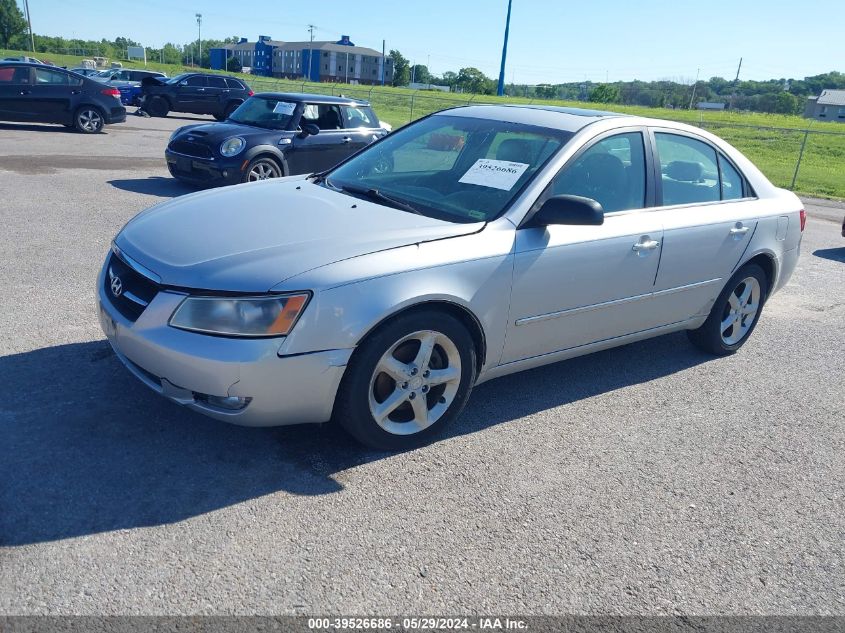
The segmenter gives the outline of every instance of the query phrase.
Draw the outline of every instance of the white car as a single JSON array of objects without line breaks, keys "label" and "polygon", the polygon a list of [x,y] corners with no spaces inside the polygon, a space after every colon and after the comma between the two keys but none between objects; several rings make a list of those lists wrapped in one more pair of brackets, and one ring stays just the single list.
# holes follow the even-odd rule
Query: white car
[{"label": "white car", "polygon": [[468,106],[437,113],[395,131],[326,172],[241,185],[179,197],[139,214],[117,236],[96,283],[101,325],[119,358],[143,383],[174,402],[219,419],[243,425],[273,425],[336,420],[360,441],[383,449],[403,449],[429,440],[459,414],[475,384],[522,370],[684,329],[696,346],[716,355],[734,354],[749,338],[768,298],[788,281],[797,263],[805,217],[799,198],[775,186],[741,153],[714,135],[684,124],[594,111],[549,107]]}]

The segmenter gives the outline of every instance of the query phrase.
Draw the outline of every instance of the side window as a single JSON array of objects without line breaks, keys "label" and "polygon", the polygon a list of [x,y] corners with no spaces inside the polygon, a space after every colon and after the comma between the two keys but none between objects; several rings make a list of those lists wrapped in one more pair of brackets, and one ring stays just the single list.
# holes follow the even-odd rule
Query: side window
[{"label": "side window", "polygon": [[[13,84],[28,83],[29,69],[11,66],[2,66],[0,69],[0,85]],[[28,81],[21,81],[25,76]]]},{"label": "side window", "polygon": [[334,105],[326,104],[305,104],[300,122],[300,126],[309,123],[317,125],[322,130],[332,130],[341,129],[343,124],[339,107]]},{"label": "side window", "polygon": [[723,200],[740,199],[744,197],[743,186],[743,179],[739,172],[734,168],[732,164],[728,161],[720,154],[718,158],[721,177],[721,192]]},{"label": "side window", "polygon": [[645,188],[646,176],[644,143],[642,133],[632,132],[609,137],[596,142],[572,162],[564,166],[547,189],[545,195],[575,195],[590,198],[599,202],[605,212],[610,212],[643,208],[645,204]]},{"label": "side window", "polygon": [[704,142],[685,136],[657,132],[655,136],[660,165],[663,195],[663,205],[693,204],[720,200],[720,193],[716,150]]},{"label": "side window", "polygon": [[208,86],[213,88],[217,88],[226,89],[227,87],[225,79],[221,77],[208,77]]},{"label": "side window", "polygon": [[206,87],[206,78],[203,76],[192,76],[187,79],[187,85],[191,87]]},{"label": "side window", "polygon": [[343,112],[345,123],[344,127],[351,129],[364,127],[367,128],[377,128],[381,125],[378,120],[369,108],[358,106],[341,106]]},{"label": "side window", "polygon": [[242,84],[236,80],[229,78],[225,78],[226,85],[229,89],[238,90],[243,90],[244,88]]},{"label": "side window", "polygon": [[34,70],[35,74],[35,83],[39,85],[47,84],[54,85],[77,85],[82,82],[80,78],[71,78],[70,75],[56,71],[37,68]]}]

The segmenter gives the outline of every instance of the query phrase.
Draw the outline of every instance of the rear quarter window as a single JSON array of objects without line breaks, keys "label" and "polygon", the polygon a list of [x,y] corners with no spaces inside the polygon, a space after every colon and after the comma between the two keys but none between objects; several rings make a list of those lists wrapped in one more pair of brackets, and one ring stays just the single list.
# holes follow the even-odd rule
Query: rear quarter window
[{"label": "rear quarter window", "polygon": [[225,78],[226,85],[229,89],[238,90],[245,90],[244,86],[238,80],[230,78]]}]

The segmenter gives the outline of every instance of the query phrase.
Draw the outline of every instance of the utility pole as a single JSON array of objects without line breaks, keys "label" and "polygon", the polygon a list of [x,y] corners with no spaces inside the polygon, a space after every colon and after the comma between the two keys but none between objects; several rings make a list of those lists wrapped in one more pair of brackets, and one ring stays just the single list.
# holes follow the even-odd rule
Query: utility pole
[{"label": "utility pole", "polygon": [[692,93],[689,106],[690,111],[692,108],[698,82],[700,74],[700,69],[701,68],[697,69],[697,73],[695,83],[693,87]]},{"label": "utility pole", "polygon": [[30,38],[31,49],[33,53],[35,52],[34,37],[33,33],[32,28],[31,16],[29,8],[28,0],[24,0],[24,4],[28,26],[29,30]]},{"label": "utility pole", "polygon": [[736,76],[734,82],[733,89],[729,103],[728,109],[733,109],[733,102],[736,95],[736,87],[738,83],[741,68],[743,59],[741,56],[738,66]]},{"label": "utility pole", "polygon": [[308,28],[310,36],[309,45],[309,53],[308,68],[306,72],[305,76],[310,82],[311,78],[311,69],[313,66],[313,45],[314,37],[313,32],[316,27],[312,24],[308,24]]},{"label": "utility pole", "polygon": [[508,7],[502,54],[500,72],[497,92],[498,96],[504,96],[505,78],[506,58],[509,33],[509,26],[511,15],[511,8],[512,0],[508,0]]},{"label": "utility pole", "polygon": [[385,54],[386,48],[386,43],[383,39],[382,61],[381,84],[383,86],[385,85],[386,63],[386,58]]},{"label": "utility pole", "polygon": [[202,13],[195,13],[198,27],[198,63],[201,67],[202,57],[201,31],[202,17]]}]

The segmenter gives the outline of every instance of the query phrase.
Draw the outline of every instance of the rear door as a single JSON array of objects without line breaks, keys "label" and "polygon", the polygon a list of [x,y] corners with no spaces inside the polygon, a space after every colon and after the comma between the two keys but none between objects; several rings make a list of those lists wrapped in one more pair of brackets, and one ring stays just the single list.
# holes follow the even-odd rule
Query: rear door
[{"label": "rear door", "polygon": [[753,193],[741,173],[719,150],[701,137],[668,129],[654,128],[651,135],[657,160],[658,203],[662,209],[658,212],[664,227],[664,241],[659,270],[655,284],[655,307],[665,324],[676,323],[707,312],[746,250],[756,228],[758,211]]},{"label": "rear door", "polygon": [[222,113],[229,98],[229,90],[224,77],[207,76],[206,98],[209,110],[208,112],[214,114],[220,114]]},{"label": "rear door", "polygon": [[30,67],[3,64],[0,68],[0,119],[8,121],[33,121],[29,106],[29,98],[32,88],[32,77]]}]

